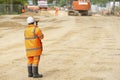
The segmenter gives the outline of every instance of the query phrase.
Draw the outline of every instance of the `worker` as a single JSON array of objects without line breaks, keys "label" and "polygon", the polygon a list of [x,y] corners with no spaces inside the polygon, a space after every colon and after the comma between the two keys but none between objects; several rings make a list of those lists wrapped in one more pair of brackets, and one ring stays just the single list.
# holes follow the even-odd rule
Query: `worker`
[{"label": "worker", "polygon": [[59,9],[56,5],[55,11],[55,15],[58,16]]},{"label": "worker", "polygon": [[25,13],[26,11],[24,7],[22,9],[22,13]]},{"label": "worker", "polygon": [[26,54],[26,55],[28,59],[28,77],[38,78],[42,78],[43,76],[43,75],[38,73],[38,66],[40,59],[40,57],[42,53],[43,48],[42,45],[41,39],[45,38],[44,37],[44,36],[41,30],[38,26],[34,25],[35,21],[33,17],[28,17],[27,20],[28,25],[24,33],[25,39]]}]

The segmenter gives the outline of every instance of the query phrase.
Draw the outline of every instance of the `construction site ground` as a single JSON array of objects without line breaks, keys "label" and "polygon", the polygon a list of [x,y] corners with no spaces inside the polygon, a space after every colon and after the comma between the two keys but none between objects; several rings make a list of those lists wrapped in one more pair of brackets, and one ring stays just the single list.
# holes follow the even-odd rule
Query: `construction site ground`
[{"label": "construction site ground", "polygon": [[[61,11],[58,16],[54,16],[54,11],[42,11],[44,12],[34,13],[26,13],[18,15],[1,15],[0,18],[0,80],[120,80],[120,17],[112,16],[67,16],[67,12]],[[24,31],[27,25],[26,18],[29,16],[35,16],[33,17],[40,20],[39,25],[45,36],[43,40],[42,40],[44,48],[42,57],[41,58],[39,66],[39,72],[43,74],[44,77],[39,79],[28,78],[27,75],[27,61],[25,48],[24,43]]]}]

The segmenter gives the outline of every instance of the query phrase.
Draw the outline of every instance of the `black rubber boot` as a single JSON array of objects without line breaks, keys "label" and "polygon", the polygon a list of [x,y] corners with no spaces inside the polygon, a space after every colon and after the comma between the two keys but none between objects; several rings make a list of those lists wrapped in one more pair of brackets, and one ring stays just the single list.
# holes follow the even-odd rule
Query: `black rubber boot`
[{"label": "black rubber boot", "polygon": [[33,77],[32,68],[32,66],[28,66],[28,77]]},{"label": "black rubber boot", "polygon": [[38,66],[33,66],[33,78],[42,78],[43,76],[43,75],[38,73]]}]

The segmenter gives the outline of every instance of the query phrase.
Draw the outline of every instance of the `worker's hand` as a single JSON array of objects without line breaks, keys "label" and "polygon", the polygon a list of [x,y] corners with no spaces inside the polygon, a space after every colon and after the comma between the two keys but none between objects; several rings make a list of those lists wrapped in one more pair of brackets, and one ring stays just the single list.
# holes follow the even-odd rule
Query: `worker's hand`
[{"label": "worker's hand", "polygon": [[35,22],[39,22],[39,20],[35,20]]},{"label": "worker's hand", "polygon": [[37,27],[39,20],[35,20],[36,26]]},{"label": "worker's hand", "polygon": [[44,35],[43,34],[37,38],[41,39],[40,40],[44,38]]},{"label": "worker's hand", "polygon": [[42,34],[41,37],[42,40],[44,38],[44,34]]}]

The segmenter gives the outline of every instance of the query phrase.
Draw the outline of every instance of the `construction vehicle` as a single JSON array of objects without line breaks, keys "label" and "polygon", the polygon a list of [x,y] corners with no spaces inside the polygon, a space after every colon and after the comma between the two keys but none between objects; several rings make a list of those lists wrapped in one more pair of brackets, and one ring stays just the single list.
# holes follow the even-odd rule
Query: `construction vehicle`
[{"label": "construction vehicle", "polygon": [[40,7],[36,6],[32,5],[34,6],[27,6],[28,11],[34,12],[38,13],[40,9],[38,8]]},{"label": "construction vehicle", "polygon": [[33,4],[33,0],[28,0],[29,5],[27,7],[28,11],[34,12],[38,13],[40,9],[41,10],[47,10],[48,9],[48,5],[47,0],[37,0],[37,5],[35,5]]},{"label": "construction vehicle", "polygon": [[41,9],[47,10],[48,8],[48,4],[47,0],[38,0],[38,5],[41,11]]},{"label": "construction vehicle", "polygon": [[89,15],[88,12],[89,11],[91,6],[90,1],[91,0],[70,0],[68,7],[68,15],[72,15],[76,16],[81,15]]}]

